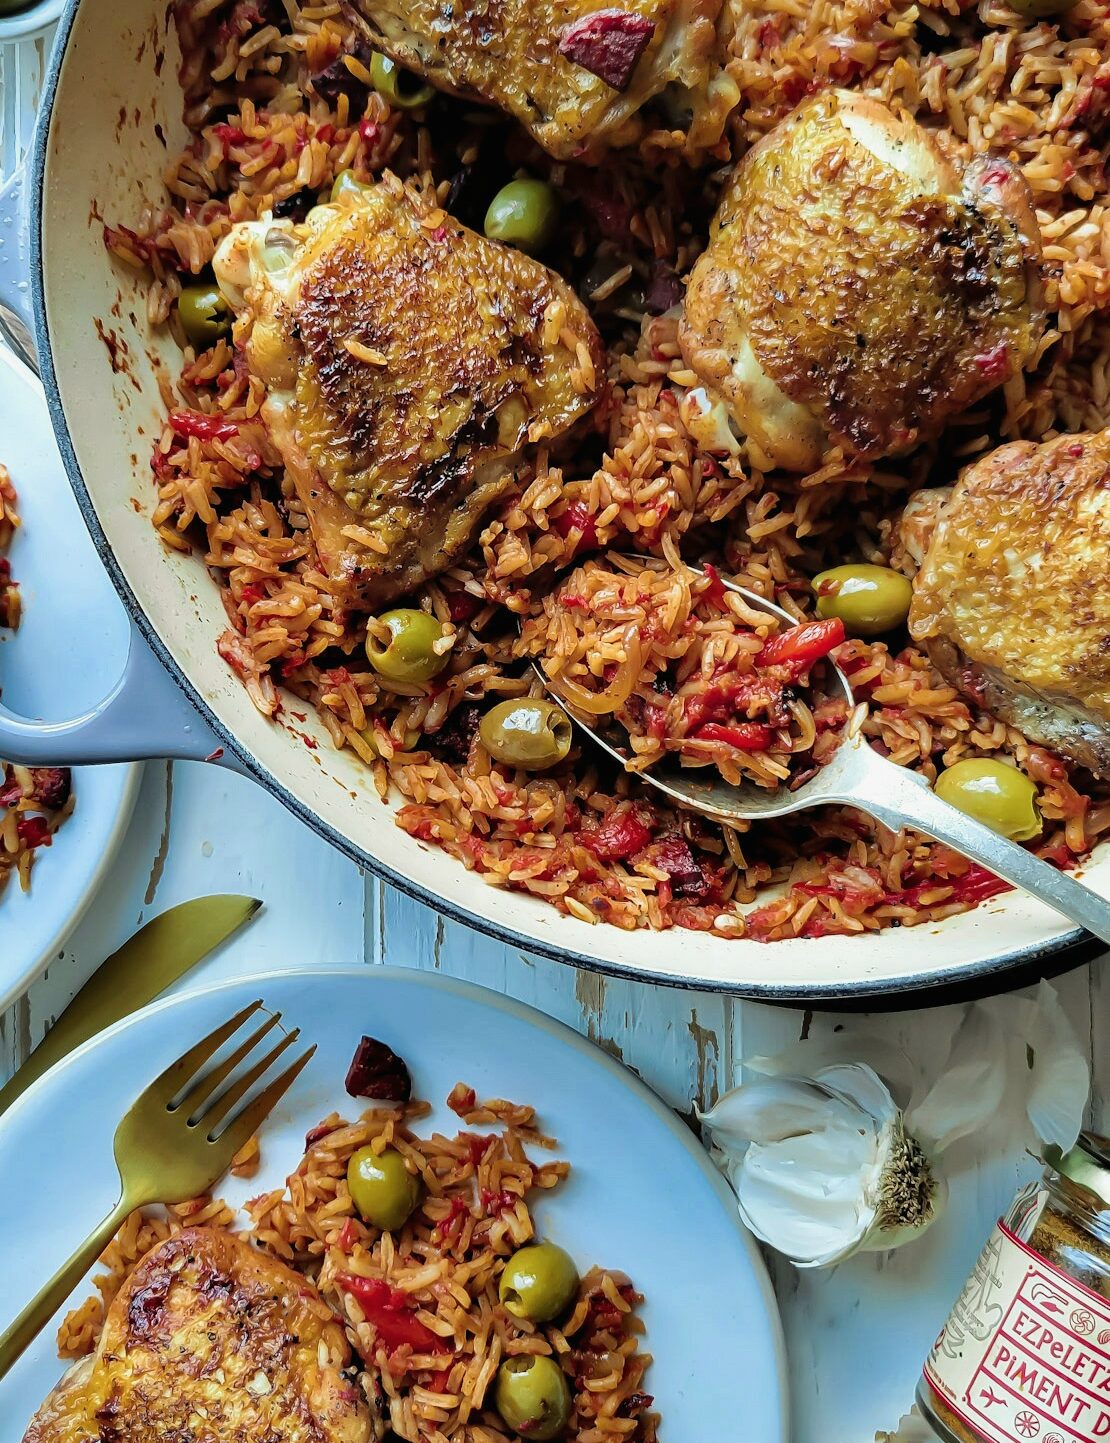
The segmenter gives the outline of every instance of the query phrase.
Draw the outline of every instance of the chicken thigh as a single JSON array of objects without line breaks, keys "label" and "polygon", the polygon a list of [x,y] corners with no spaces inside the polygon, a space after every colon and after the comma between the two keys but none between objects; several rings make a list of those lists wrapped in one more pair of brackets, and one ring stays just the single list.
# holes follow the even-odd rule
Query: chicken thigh
[{"label": "chicken thigh", "polygon": [[617,5],[575,0],[354,0],[354,11],[365,21],[370,44],[440,89],[502,108],[518,120],[551,155],[564,160],[634,141],[640,132],[638,111],[665,90],[690,113],[689,140],[694,146],[714,144],[740,92],[715,57],[722,0],[623,0]]},{"label": "chicken thigh", "polygon": [[268,219],[237,224],[221,244],[213,264],[219,284],[241,320],[236,332],[251,371],[269,388],[262,412],[310,525],[322,567],[341,607],[366,610],[396,599],[446,567],[468,546],[489,509],[513,484],[513,467],[527,443],[556,438],[594,405],[604,375],[599,334],[570,286],[530,256],[470,232],[391,177],[310,213],[304,225]]},{"label": "chicken thigh", "polygon": [[1095,434],[1066,435],[1042,444],[1022,440],[1002,447],[970,466],[953,488],[914,494],[904,514],[900,535],[906,552],[920,560],[909,618],[910,631],[946,679],[1001,720],[1102,777],[1110,777],[1110,588],[1106,581],[1106,558],[1110,551],[1110,429]]},{"label": "chicken thigh", "polygon": [[684,358],[708,387],[723,397],[760,465],[809,472],[836,446],[849,458],[874,458],[905,451],[1020,370],[1035,350],[1040,327],[1039,234],[1027,185],[1017,170],[1004,160],[979,157],[961,173],[914,120],[900,119],[873,98],[830,89],[806,100],[742,159],[725,189],[706,250],[691,272],[680,335]]},{"label": "chicken thigh", "polygon": [[342,1326],[307,1279],[233,1234],[196,1227],[158,1245],[143,1258],[109,1307],[97,1351],[70,1370],[29,1424],[24,1443],[234,1443],[376,1443],[385,1433],[383,1422],[372,1413],[360,1388],[343,1374],[353,1360]]}]

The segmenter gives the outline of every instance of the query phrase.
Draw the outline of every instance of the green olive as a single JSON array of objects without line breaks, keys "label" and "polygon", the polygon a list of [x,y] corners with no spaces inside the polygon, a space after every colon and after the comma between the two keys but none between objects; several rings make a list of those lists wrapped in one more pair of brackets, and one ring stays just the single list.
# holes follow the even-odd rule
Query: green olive
[{"label": "green olive", "polygon": [[579,1274],[572,1258],[561,1248],[549,1242],[524,1247],[515,1253],[507,1264],[499,1283],[499,1297],[506,1309],[516,1317],[536,1323],[551,1321],[567,1310],[577,1295],[579,1284]]},{"label": "green olive", "polygon": [[842,565],[823,572],[814,578],[812,584],[816,597],[816,612],[822,618],[840,618],[849,634],[864,637],[880,635],[905,623],[912,595],[911,583],[905,576],[887,567],[860,563]]},{"label": "green olive", "polygon": [[990,758],[969,758],[956,763],[938,776],[934,790],[943,800],[997,832],[1015,841],[1027,841],[1037,836],[1042,830],[1042,821],[1036,806],[1036,787],[1029,778],[1015,767]]},{"label": "green olive", "polygon": [[488,208],[484,222],[484,233],[489,238],[511,244],[529,253],[541,251],[552,237],[557,219],[558,203],[555,191],[547,182],[526,178],[509,182],[495,195]]},{"label": "green olive", "polygon": [[1044,19],[1065,14],[1073,8],[1077,0],[1008,0],[1011,9],[1023,17],[1031,19]]},{"label": "green olive", "polygon": [[427,104],[434,97],[434,90],[410,71],[406,70],[391,59],[376,52],[371,58],[370,72],[374,87],[391,106],[404,110],[415,109]]},{"label": "green olive", "polygon": [[551,1357],[539,1355],[523,1355],[509,1358],[498,1371],[495,1389],[495,1405],[504,1422],[524,1440],[553,1440],[565,1432],[570,1420],[572,1408],[570,1390],[564,1373]]},{"label": "green olive", "polygon": [[390,631],[391,639],[383,649],[370,633],[366,641],[366,653],[371,664],[380,675],[390,680],[405,683],[422,683],[432,678],[448,664],[448,654],[437,653],[433,646],[444,636],[443,627],[434,617],[419,609],[399,608],[383,614],[379,619]]},{"label": "green olive", "polygon": [[423,1189],[421,1180],[409,1171],[401,1154],[393,1148],[386,1148],[378,1157],[370,1147],[363,1147],[352,1154],[348,1164],[347,1177],[349,1191],[355,1206],[364,1220],[385,1231],[395,1231],[403,1226],[421,1199]]},{"label": "green olive", "polygon": [[331,188],[330,199],[333,203],[345,195],[363,195],[374,189],[370,183],[359,180],[352,169],[347,168],[341,171],[336,175]]},{"label": "green olive", "polygon": [[483,715],[479,724],[479,737],[488,752],[497,760],[511,766],[533,771],[545,770],[565,759],[570,749],[572,740],[572,725],[565,711],[555,703],[543,698],[524,698],[500,702]]},{"label": "green olive", "polygon": [[178,312],[187,338],[195,347],[207,349],[222,337],[231,335],[232,320],[228,304],[218,287],[212,283],[199,283],[185,287],[177,300]]}]

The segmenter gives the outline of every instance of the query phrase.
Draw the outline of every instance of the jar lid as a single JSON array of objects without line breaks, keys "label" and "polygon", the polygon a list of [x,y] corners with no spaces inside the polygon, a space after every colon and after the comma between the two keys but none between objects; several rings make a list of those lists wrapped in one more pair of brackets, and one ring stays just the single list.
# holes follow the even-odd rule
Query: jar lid
[{"label": "jar lid", "polygon": [[1055,1171],[1076,1185],[1093,1194],[1106,1204],[1110,1204],[1110,1138],[1090,1132],[1081,1132],[1074,1147],[1055,1164]]}]

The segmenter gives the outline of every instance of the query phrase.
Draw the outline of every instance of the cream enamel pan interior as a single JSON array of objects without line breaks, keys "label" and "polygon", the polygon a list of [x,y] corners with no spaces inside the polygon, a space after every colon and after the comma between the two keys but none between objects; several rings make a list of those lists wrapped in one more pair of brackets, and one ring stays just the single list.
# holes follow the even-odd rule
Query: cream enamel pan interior
[{"label": "cream enamel pan interior", "polygon": [[[684,931],[630,933],[566,918],[541,901],[491,888],[444,853],[408,837],[378,800],[358,762],[335,752],[311,714],[293,730],[264,721],[216,651],[215,640],[225,623],[220,599],[198,558],[166,554],[148,522],[154,494],[147,458],[160,428],[159,366],[176,375],[180,357],[172,342],[147,331],[140,280],[110,260],[102,241],[102,217],[131,224],[145,202],[159,203],[161,169],[183,138],[176,41],[162,0],[79,0],[64,17],[42,114],[31,180],[37,340],[42,371],[66,465],[102,555],[140,626],[224,739],[261,783],[355,858],[446,913],[525,948],[646,979],[813,1002],[966,981],[1028,964],[1060,967],[1062,951],[1082,938],[1042,905],[1014,892],[942,924],[854,939],[834,937],[761,946]],[[1110,854],[1104,850],[1086,869],[1085,880],[1110,895]]]}]

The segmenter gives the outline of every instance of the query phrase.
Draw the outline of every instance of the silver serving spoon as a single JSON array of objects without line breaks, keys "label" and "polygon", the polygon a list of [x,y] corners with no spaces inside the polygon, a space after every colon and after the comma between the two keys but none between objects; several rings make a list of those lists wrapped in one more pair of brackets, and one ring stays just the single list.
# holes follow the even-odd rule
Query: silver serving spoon
[{"label": "silver serving spoon", "polygon": [[[857,705],[846,674],[828,658],[824,660],[849,705],[850,719],[834,757],[797,790],[769,789],[750,783],[733,786],[708,767],[709,776],[687,775],[672,768],[635,774],[675,802],[725,824],[783,817],[810,807],[836,804],[856,807],[895,831],[907,826],[942,841],[1038,899],[1110,944],[1110,902],[1064,873],[940,799],[923,776],[889,761],[871,748],[850,717]],[[623,766],[628,758],[596,729],[561,693],[558,681],[533,664],[546,690],[558,700],[592,741]],[[742,596],[749,605],[769,613],[792,627],[798,620],[775,604],[721,576],[722,585]]]}]

